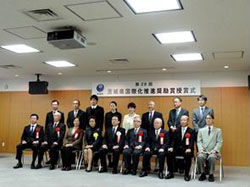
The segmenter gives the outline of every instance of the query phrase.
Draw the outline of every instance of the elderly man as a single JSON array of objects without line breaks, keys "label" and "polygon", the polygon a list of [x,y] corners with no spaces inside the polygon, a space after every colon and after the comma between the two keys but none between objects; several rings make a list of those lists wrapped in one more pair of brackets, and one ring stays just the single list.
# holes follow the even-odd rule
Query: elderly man
[{"label": "elderly man", "polygon": [[206,180],[205,167],[206,161],[208,161],[209,176],[208,180],[211,182],[215,181],[214,180],[214,175],[213,175],[215,167],[216,161],[216,159],[219,159],[221,155],[220,154],[220,150],[222,146],[223,139],[222,137],[222,133],[221,129],[214,127],[213,124],[214,116],[210,114],[206,116],[206,122],[207,126],[206,127],[199,130],[198,135],[197,142],[198,150],[198,154],[197,158],[198,168],[201,173],[201,175],[199,178],[200,182]]},{"label": "elderly man", "polygon": [[162,119],[162,127],[164,130],[164,122],[163,118],[162,113],[155,111],[155,103],[154,101],[150,101],[148,104],[148,112],[144,113],[142,116],[142,123],[141,127],[147,130],[148,133],[148,135],[151,130],[154,130],[154,119],[158,118]]},{"label": "elderly man", "polygon": [[65,135],[66,125],[60,122],[61,117],[61,113],[57,112],[55,112],[53,116],[54,121],[53,123],[49,123],[46,129],[45,128],[45,133],[44,142],[42,142],[39,153],[38,160],[38,165],[35,167],[38,169],[42,167],[41,163],[43,159],[44,152],[48,150],[49,150],[50,159],[50,168],[48,169],[52,170],[55,169],[55,166],[58,160],[58,155],[63,143],[63,139]]},{"label": "elderly man", "polygon": [[143,177],[147,176],[147,173],[149,169],[150,163],[150,159],[152,155],[157,155],[158,160],[159,164],[159,168],[158,177],[161,179],[163,179],[163,173],[165,158],[166,147],[167,135],[167,131],[161,128],[162,126],[162,119],[158,118],[157,117],[154,121],[154,128],[155,130],[150,132],[148,140],[143,157],[143,165],[142,172],[139,177]]},{"label": "elderly man", "polygon": [[[193,154],[194,144],[194,134],[192,129],[188,127],[189,117],[185,115],[182,115],[180,121],[180,125],[181,125],[176,131],[176,135],[175,137],[172,133],[169,140],[167,143],[167,158],[168,170],[169,172],[165,179],[170,179],[174,177],[174,168],[175,166],[176,167],[181,171],[185,170],[184,179],[186,181],[190,181],[190,177],[191,178],[189,174],[191,166]],[[177,163],[175,160],[176,156],[181,156],[185,159],[181,160],[177,160]],[[174,165],[175,161],[177,166]]]},{"label": "elderly man", "polygon": [[134,128],[127,131],[126,139],[123,153],[125,164],[125,168],[126,168],[123,174],[129,174],[131,171],[131,156],[133,161],[132,170],[132,175],[136,175],[137,170],[140,156],[143,152],[145,148],[147,141],[147,132],[145,129],[141,128],[141,118],[138,116],[137,115],[134,119]]}]

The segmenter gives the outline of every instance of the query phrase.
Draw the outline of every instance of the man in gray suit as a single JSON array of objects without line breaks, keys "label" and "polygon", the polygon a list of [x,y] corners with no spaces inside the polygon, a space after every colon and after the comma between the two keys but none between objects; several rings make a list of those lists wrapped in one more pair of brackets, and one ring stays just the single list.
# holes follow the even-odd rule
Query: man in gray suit
[{"label": "man in gray suit", "polygon": [[214,116],[214,112],[213,109],[206,106],[207,101],[207,97],[203,96],[205,95],[200,95],[197,99],[197,100],[199,104],[199,108],[195,108],[193,111],[192,117],[193,121],[193,126],[196,133],[197,134],[199,129],[200,129],[206,126],[206,122],[205,117],[209,114]]},{"label": "man in gray suit", "polygon": [[214,116],[212,115],[207,115],[206,118],[206,122],[207,126],[206,127],[199,130],[198,135],[197,142],[198,150],[198,154],[197,159],[198,169],[201,173],[201,175],[199,178],[200,182],[206,180],[205,167],[206,161],[208,161],[209,176],[208,180],[212,182],[214,181],[214,177],[213,173],[215,168],[216,160],[220,158],[221,154],[220,155],[220,150],[222,146],[223,139],[222,138],[222,133],[221,129],[214,127],[213,124]]}]

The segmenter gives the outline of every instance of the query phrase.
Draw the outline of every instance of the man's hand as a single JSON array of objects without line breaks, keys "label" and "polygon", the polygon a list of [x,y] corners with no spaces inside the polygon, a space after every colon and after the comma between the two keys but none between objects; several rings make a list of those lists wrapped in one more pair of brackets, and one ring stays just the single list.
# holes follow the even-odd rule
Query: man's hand
[{"label": "man's hand", "polygon": [[162,149],[159,149],[159,152],[164,152],[164,149],[160,148]]},{"label": "man's hand", "polygon": [[186,152],[187,153],[191,153],[191,149],[186,149],[185,153]]},{"label": "man's hand", "polygon": [[[71,144],[67,144],[64,146],[69,147],[73,147],[73,145]],[[54,141],[54,143],[55,143],[55,142]]]},{"label": "man's hand", "polygon": [[104,149],[108,149],[107,145],[104,144],[102,147]]},{"label": "man's hand", "polygon": [[145,150],[145,151],[150,152],[150,148],[148,146]]},{"label": "man's hand", "polygon": [[125,144],[124,149],[128,149],[129,147],[130,146],[126,145]]},{"label": "man's hand", "polygon": [[47,145],[49,143],[46,141],[41,144],[43,145]]},{"label": "man's hand", "polygon": [[57,142],[53,142],[53,145],[58,145],[58,143]]},{"label": "man's hand", "polygon": [[118,149],[120,147],[117,145],[112,147],[114,148],[112,149]]},{"label": "man's hand", "polygon": [[22,140],[22,144],[26,144],[28,143],[24,140]]},{"label": "man's hand", "polygon": [[143,148],[141,147],[143,146],[139,145],[134,148],[138,150],[141,149]]},{"label": "man's hand", "polygon": [[33,141],[32,144],[39,144],[39,141]]},{"label": "man's hand", "polygon": [[173,152],[173,148],[168,148],[168,152]]}]

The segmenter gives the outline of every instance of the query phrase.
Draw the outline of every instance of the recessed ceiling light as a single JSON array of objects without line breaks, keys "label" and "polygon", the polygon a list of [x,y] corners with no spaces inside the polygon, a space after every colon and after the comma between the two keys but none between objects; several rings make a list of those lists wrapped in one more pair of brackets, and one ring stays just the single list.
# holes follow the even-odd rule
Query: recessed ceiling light
[{"label": "recessed ceiling light", "polygon": [[61,71],[60,73],[59,71],[58,75],[62,75]]},{"label": "recessed ceiling light", "polygon": [[181,31],[179,32],[175,32],[159,33],[153,34],[156,39],[162,44],[168,44],[177,43],[194,42],[195,40],[195,39],[194,35],[192,31]]},{"label": "recessed ceiling light", "polygon": [[0,47],[11,51],[17,53],[33,53],[40,52],[40,51],[27,45],[23,44],[19,44],[15,45],[5,45]]},{"label": "recessed ceiling light", "polygon": [[186,53],[182,54],[174,54],[170,56],[176,61],[198,61],[203,60],[203,57],[201,53]]},{"label": "recessed ceiling light", "polygon": [[70,62],[61,60],[62,61],[46,61],[45,63],[55,67],[73,67],[76,65],[71,63]]},{"label": "recessed ceiling light", "polygon": [[166,68],[162,68],[162,71],[166,71],[167,69]]},{"label": "recessed ceiling light", "polygon": [[227,69],[230,67],[227,65],[225,65],[224,68]]},{"label": "recessed ceiling light", "polygon": [[108,69],[107,73],[111,73],[113,71],[109,70]]},{"label": "recessed ceiling light", "polygon": [[18,73],[17,75],[16,73],[15,77],[19,77]]},{"label": "recessed ceiling light", "polygon": [[135,14],[142,13],[154,12],[170,10],[176,10],[183,9],[180,1],[178,0],[124,0],[126,4],[130,7]]}]

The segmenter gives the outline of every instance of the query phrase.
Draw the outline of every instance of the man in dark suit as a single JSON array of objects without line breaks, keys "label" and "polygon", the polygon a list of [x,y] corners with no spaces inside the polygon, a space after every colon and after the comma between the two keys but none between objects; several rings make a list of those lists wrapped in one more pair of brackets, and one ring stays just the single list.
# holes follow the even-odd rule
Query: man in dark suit
[{"label": "man in dark suit", "polygon": [[70,128],[74,127],[74,126],[73,122],[76,117],[78,117],[80,121],[80,123],[79,127],[84,130],[86,129],[86,124],[88,124],[86,112],[85,112],[79,108],[80,106],[80,101],[77,99],[76,98],[73,102],[73,110],[68,113],[67,124],[68,128]]},{"label": "man in dark suit", "polygon": [[189,116],[189,112],[185,109],[181,108],[182,100],[180,97],[175,97],[173,100],[174,105],[174,109],[170,110],[169,114],[168,123],[169,131],[171,132],[175,132],[176,130],[180,125],[180,117],[183,115]]},{"label": "man in dark suit", "polygon": [[154,130],[154,123],[153,125],[154,119],[158,118],[162,119],[162,127],[160,128],[164,129],[164,122],[162,114],[156,111],[155,110],[155,103],[154,101],[150,101],[148,104],[148,107],[149,111],[143,114],[142,117],[142,123],[141,127],[147,130],[148,134],[151,130]]},{"label": "man in dark suit", "polygon": [[134,126],[136,126],[132,129],[128,130],[126,137],[126,139],[123,154],[125,165],[126,170],[122,173],[125,175],[130,173],[131,171],[131,156],[133,161],[132,170],[132,175],[136,175],[137,170],[140,156],[144,151],[147,141],[147,132],[145,129],[141,128],[141,123],[142,125],[141,118],[138,116],[137,115],[134,119]]},{"label": "man in dark suit", "polygon": [[[188,127],[189,116],[183,115],[181,116],[181,120],[180,122],[181,126],[177,128],[176,132],[176,136],[173,136],[173,134],[170,135],[170,139],[167,143],[167,158],[168,170],[169,172],[165,179],[169,179],[174,178],[174,167],[177,167],[180,170],[185,171],[184,176],[184,180],[186,181],[190,181],[190,177],[191,178],[189,174],[191,166],[194,148],[194,133],[192,129]],[[176,156],[180,156],[184,158],[184,160],[178,160],[176,161]],[[176,166],[175,165],[176,162]]]},{"label": "man in dark suit", "polygon": [[48,124],[47,129],[46,127],[45,132],[44,143],[43,141],[39,151],[38,161],[38,165],[35,167],[38,169],[42,167],[41,163],[43,159],[44,151],[45,153],[48,149],[49,150],[50,160],[50,168],[48,169],[52,170],[55,169],[55,166],[58,160],[59,150],[61,149],[63,142],[63,141],[65,134],[66,129],[66,125],[60,122],[61,114],[62,113],[56,112],[53,117],[54,121],[53,123]]},{"label": "man in dark suit", "polygon": [[117,174],[117,169],[120,155],[122,152],[125,142],[125,129],[120,127],[119,126],[120,122],[118,116],[113,116],[112,119],[112,128],[108,128],[106,132],[103,140],[103,144],[100,150],[99,149],[99,154],[101,162],[101,166],[102,166],[101,170],[99,171],[100,173],[107,172],[107,168],[106,157],[107,153],[110,152],[113,154],[113,169],[112,173],[115,174]]},{"label": "man in dark suit", "polygon": [[163,172],[165,160],[166,144],[167,138],[168,140],[167,131],[161,128],[162,126],[162,119],[158,118],[157,117],[154,121],[154,128],[155,130],[150,132],[146,147],[144,152],[143,159],[143,165],[142,172],[139,177],[143,177],[147,176],[147,173],[149,169],[150,163],[150,159],[152,155],[157,155],[157,159],[159,163],[159,168],[158,177],[161,179],[163,179]]},{"label": "man in dark suit", "polygon": [[[87,117],[88,121],[90,117],[93,116],[96,118],[96,127],[100,129],[101,131],[103,130],[104,116],[104,109],[100,106],[97,105],[98,101],[98,97],[96,95],[92,95],[90,98],[90,102],[91,106],[86,109]],[[88,127],[89,127],[88,123],[87,126]]]},{"label": "man in dark suit", "polygon": [[18,161],[17,165],[13,167],[15,169],[20,168],[23,166],[21,161],[23,150],[28,149],[32,149],[33,153],[32,158],[31,169],[35,169],[35,164],[36,158],[38,154],[38,151],[40,144],[42,141],[44,137],[44,132],[43,127],[37,124],[38,116],[37,114],[31,114],[30,117],[30,125],[24,127],[24,128],[21,139],[21,143],[17,145],[16,150],[16,158]]},{"label": "man in dark suit", "polygon": [[53,114],[57,112],[61,113],[61,116],[60,123],[63,123],[64,125],[64,113],[58,110],[59,105],[59,101],[57,100],[53,100],[51,101],[52,111],[48,112],[46,116],[45,126],[45,130],[46,128],[49,123],[53,123],[54,122],[53,115]]}]

